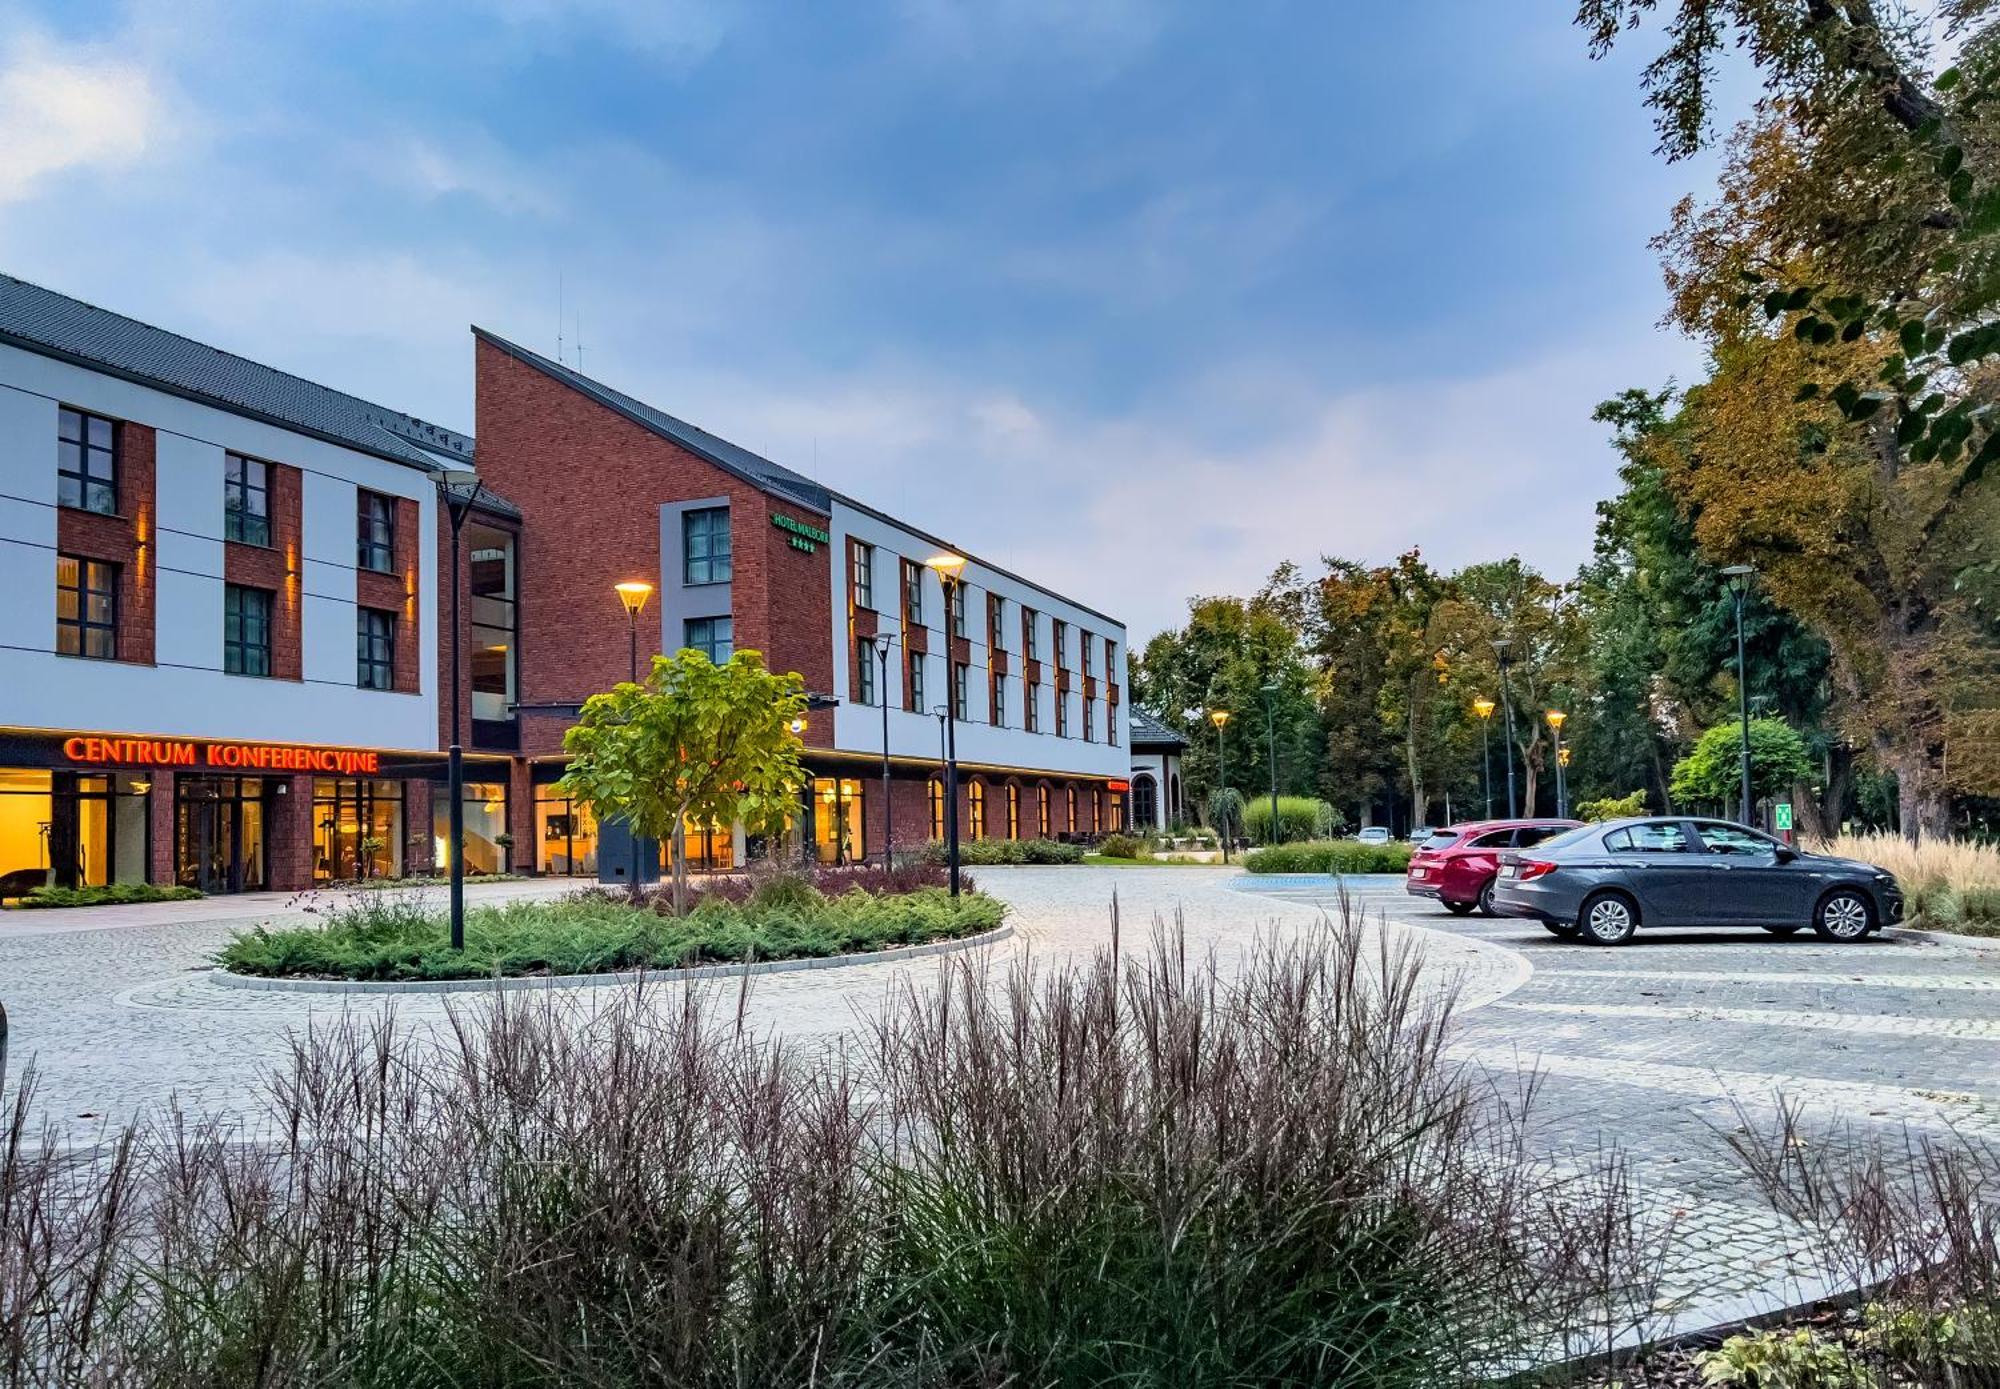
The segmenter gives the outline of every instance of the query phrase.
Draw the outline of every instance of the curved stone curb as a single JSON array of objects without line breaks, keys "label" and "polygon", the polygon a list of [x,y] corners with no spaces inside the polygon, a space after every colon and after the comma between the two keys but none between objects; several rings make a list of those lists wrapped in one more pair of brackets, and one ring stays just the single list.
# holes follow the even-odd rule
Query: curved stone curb
[{"label": "curved stone curb", "polygon": [[427,994],[506,990],[607,987],[647,980],[668,983],[710,978],[740,978],[746,973],[754,975],[905,961],[997,943],[1013,935],[1013,923],[1004,923],[993,930],[972,936],[884,950],[805,958],[586,975],[487,977],[473,979],[369,981],[275,978],[235,974],[217,967],[208,972],[212,982],[223,987],[271,992],[341,994]]},{"label": "curved stone curb", "polygon": [[1903,939],[1931,945],[1956,947],[1977,951],[2000,951],[2000,938],[1975,936],[1968,934],[1913,927],[1898,924],[1884,929],[1880,934],[1886,939]]}]

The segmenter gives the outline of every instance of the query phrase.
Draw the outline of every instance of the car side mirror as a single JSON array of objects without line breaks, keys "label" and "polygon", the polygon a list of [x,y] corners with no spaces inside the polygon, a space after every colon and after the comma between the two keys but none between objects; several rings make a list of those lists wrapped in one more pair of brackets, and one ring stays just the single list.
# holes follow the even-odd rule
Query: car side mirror
[{"label": "car side mirror", "polygon": [[1791,863],[1797,860],[1800,856],[1796,850],[1786,846],[1777,846],[1774,851],[1775,860],[1781,864]]}]

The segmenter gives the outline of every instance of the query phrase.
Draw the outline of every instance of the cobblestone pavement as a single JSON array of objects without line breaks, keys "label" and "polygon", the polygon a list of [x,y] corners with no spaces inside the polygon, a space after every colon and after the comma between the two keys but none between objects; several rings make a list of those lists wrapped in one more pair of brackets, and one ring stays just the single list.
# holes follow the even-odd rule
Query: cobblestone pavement
[{"label": "cobblestone pavement", "polygon": [[[1755,932],[1650,934],[1615,952],[1559,941],[1531,922],[1452,918],[1381,880],[1349,880],[1355,901],[1422,945],[1435,976],[1462,989],[1459,1054],[1509,1080],[1520,1070],[1539,1073],[1538,1132],[1555,1160],[1585,1159],[1608,1141],[1624,1147],[1649,1198],[1681,1220],[1684,1245],[1672,1288],[1696,1320],[1776,1299],[1791,1288],[1793,1241],[1747,1189],[1722,1136],[1742,1123],[1767,1120],[1780,1093],[1820,1124],[1841,1120],[1874,1131],[2000,1136],[2000,953],[1900,935],[1845,947]],[[172,1095],[190,1113],[255,1113],[266,1077],[304,1025],[390,1013],[421,1025],[444,1017],[444,998],[315,996],[225,988],[207,977],[209,956],[234,928],[290,909],[278,902],[218,904],[197,921],[189,903],[168,918],[18,923],[27,913],[0,916],[0,996],[13,1020],[9,1088],[31,1056],[40,1072],[40,1103],[60,1142],[81,1143]],[[979,884],[1008,900],[1016,934],[985,953],[994,964],[1077,961],[1109,946],[1114,892],[1127,953],[1151,949],[1152,923],[1182,920],[1191,953],[1214,951],[1227,965],[1261,928],[1293,932],[1338,909],[1338,889],[1326,880],[1260,880],[1220,869],[979,869]],[[796,1042],[836,1045],[878,1008],[896,981],[932,978],[936,960],[764,976],[751,982],[746,1016],[755,1029]],[[478,891],[496,897],[560,890],[548,883],[493,885]],[[737,984],[703,986],[733,1009]]]},{"label": "cobblestone pavement", "polygon": [[[1380,880],[1353,889],[1371,911],[1509,952],[1523,967],[1519,987],[1463,1019],[1458,1054],[1500,1073],[1530,1069],[1542,1077],[1536,1108],[1549,1151],[1589,1153],[1614,1143],[1632,1156],[1639,1188],[1680,1222],[1681,1259],[1668,1284],[1689,1325],[1768,1306],[1813,1290],[1802,1242],[1764,1208],[1728,1148],[1725,1134],[1773,1121],[1779,1097],[1796,1106],[1819,1142],[1910,1133],[1985,1144],[2000,1138],[2000,949],[1895,931],[1849,947],[1823,943],[1808,933],[1782,940],[1758,930],[1642,933],[1629,946],[1609,950],[1557,939],[1533,921],[1455,917]],[[1336,890],[1325,881],[1244,879],[1236,886],[1299,904],[1330,903]]]}]

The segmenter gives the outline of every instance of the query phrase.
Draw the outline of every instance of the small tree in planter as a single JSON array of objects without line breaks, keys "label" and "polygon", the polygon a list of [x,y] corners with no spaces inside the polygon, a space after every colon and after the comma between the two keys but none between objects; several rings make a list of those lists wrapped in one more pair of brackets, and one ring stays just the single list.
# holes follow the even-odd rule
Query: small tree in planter
[{"label": "small tree in planter", "polygon": [[500,868],[501,873],[512,873],[511,851],[514,841],[512,835],[506,832],[502,832],[494,836],[494,842],[501,852],[502,857]]},{"label": "small tree in planter", "polygon": [[739,651],[720,667],[699,651],[683,650],[672,657],[656,656],[643,684],[623,683],[584,702],[578,723],[567,731],[563,745],[571,760],[560,789],[591,805],[598,817],[627,820],[634,833],[672,843],[674,910],[679,915],[686,911],[687,875],[683,828],[688,819],[719,825],[741,820],[751,834],[779,834],[796,811],[805,773],[798,759],[802,745],[790,725],[804,716],[807,704],[801,675],[768,672],[756,651]]}]

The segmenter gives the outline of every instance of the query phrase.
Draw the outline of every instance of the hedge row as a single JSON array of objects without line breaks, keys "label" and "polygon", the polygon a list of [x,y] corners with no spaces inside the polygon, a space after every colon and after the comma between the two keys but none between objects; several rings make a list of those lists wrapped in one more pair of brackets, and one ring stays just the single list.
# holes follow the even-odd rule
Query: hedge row
[{"label": "hedge row", "polygon": [[[961,840],[960,861],[963,866],[996,866],[1034,864],[1081,864],[1085,851],[1083,846],[1044,839],[987,839],[983,840]],[[946,860],[946,845],[940,841],[931,841],[925,846],[924,855],[927,862],[943,864]]]},{"label": "hedge row", "polygon": [[1412,846],[1400,843],[1366,844],[1352,840],[1302,842],[1255,849],[1244,858],[1248,872],[1273,874],[1296,873],[1325,874],[1401,874],[1406,872],[1413,851]]}]

